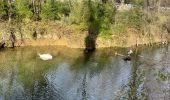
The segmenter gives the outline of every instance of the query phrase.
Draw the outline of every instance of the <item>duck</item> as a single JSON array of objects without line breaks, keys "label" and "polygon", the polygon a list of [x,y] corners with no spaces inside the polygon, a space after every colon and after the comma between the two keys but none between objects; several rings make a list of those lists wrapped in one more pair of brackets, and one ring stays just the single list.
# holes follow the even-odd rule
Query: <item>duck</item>
[{"label": "duck", "polygon": [[52,60],[53,56],[50,54],[40,54],[41,53],[38,54],[40,58],[41,59],[46,61],[47,60]]},{"label": "duck", "polygon": [[133,54],[133,51],[131,50],[129,50],[127,54],[129,54],[122,59],[125,61],[131,61],[131,54]]},{"label": "duck", "polygon": [[131,61],[131,57],[129,56],[127,56],[122,59],[125,61]]}]

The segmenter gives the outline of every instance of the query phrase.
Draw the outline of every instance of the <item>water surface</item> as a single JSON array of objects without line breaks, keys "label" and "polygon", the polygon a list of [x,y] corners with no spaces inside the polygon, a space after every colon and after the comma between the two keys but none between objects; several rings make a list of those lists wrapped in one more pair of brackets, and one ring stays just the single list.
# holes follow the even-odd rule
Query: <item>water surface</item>
[{"label": "water surface", "polygon": [[[73,49],[62,47],[23,47],[12,49],[5,49],[0,51],[0,100],[140,100],[144,99],[153,100],[169,100],[170,98],[170,46],[157,46],[153,47],[141,47],[134,49],[134,53],[132,56],[132,61],[124,61],[121,56],[115,56],[115,52],[125,55],[129,49],[119,48],[100,49],[93,53],[88,54],[84,54],[83,50],[79,49]],[[49,53],[53,55],[53,59],[49,61],[44,61],[39,58],[38,53]]]}]

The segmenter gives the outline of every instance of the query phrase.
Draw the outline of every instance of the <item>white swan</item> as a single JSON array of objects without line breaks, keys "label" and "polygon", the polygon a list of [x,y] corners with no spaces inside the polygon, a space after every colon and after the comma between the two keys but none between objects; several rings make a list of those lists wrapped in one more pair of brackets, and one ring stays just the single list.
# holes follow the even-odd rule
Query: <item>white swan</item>
[{"label": "white swan", "polygon": [[52,55],[48,54],[38,54],[41,59],[44,60],[52,60],[53,56],[52,58]]}]

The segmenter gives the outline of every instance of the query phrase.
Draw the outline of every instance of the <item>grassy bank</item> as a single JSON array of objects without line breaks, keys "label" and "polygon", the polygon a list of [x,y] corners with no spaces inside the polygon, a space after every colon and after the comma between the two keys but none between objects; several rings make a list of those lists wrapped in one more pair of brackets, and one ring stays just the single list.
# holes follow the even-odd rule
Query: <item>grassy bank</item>
[{"label": "grassy bank", "polygon": [[91,0],[82,0],[81,2],[73,1],[67,1],[62,2],[57,0],[38,1],[34,1],[30,2],[29,0],[21,1],[23,0],[15,0],[17,1],[10,2],[0,1],[0,33],[1,41],[5,41],[5,46],[10,48],[11,44],[10,37],[12,31],[16,37],[15,46],[25,46],[32,45],[30,46],[49,45],[62,45],[73,48],[85,48],[89,49],[105,47],[128,47],[133,45],[146,44],[151,44],[159,42],[164,43],[168,43],[170,39],[169,40],[170,28],[170,23],[169,21],[170,17],[169,13],[158,9],[162,7],[155,5],[153,5],[157,7],[151,9],[150,6],[146,5],[144,1],[142,0],[127,2],[129,5],[122,3],[117,6],[116,7],[116,3],[111,0],[103,1],[102,2]]},{"label": "grassy bank", "polygon": [[[26,24],[22,23],[24,25],[21,25],[19,29],[17,25],[15,25],[11,27],[15,29],[16,40],[17,39],[15,46],[36,46],[55,45],[61,45],[66,46],[72,48],[85,48],[85,40],[88,34],[88,32],[84,30],[82,31],[78,30],[76,26],[72,25],[68,26],[69,25],[64,25],[58,22],[31,22]],[[160,42],[165,43],[169,42],[169,36],[165,35],[161,36],[158,33],[154,35],[152,35],[152,37],[147,36],[133,32],[135,30],[131,30],[129,29],[126,35],[119,36],[121,35],[119,34],[114,34],[106,37],[102,35],[100,35],[97,37],[96,44],[96,48],[109,47],[129,47],[133,45],[148,44],[150,45],[151,44]],[[5,23],[1,23],[0,29],[1,27],[0,36],[4,38],[6,43],[6,47],[11,47],[11,43],[9,39],[10,35],[10,31],[9,28],[6,28],[7,24]],[[36,40],[33,35],[35,30],[36,30],[37,34]]]}]

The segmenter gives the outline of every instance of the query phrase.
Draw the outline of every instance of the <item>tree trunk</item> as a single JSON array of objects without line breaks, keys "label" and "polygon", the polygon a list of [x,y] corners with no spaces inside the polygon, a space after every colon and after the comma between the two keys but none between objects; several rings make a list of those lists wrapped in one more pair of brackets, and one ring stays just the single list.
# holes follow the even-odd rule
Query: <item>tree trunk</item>
[{"label": "tree trunk", "polygon": [[148,11],[150,6],[149,0],[146,0],[146,7]]},{"label": "tree trunk", "polygon": [[157,3],[157,12],[160,13],[161,5],[161,0],[158,0]]},{"label": "tree trunk", "polygon": [[40,16],[41,8],[41,0],[32,0],[32,5],[33,9],[34,19],[36,21],[40,20]]},{"label": "tree trunk", "polygon": [[12,15],[12,0],[8,0],[8,8],[9,6],[8,13],[8,21],[11,22],[12,17],[11,19]]}]

